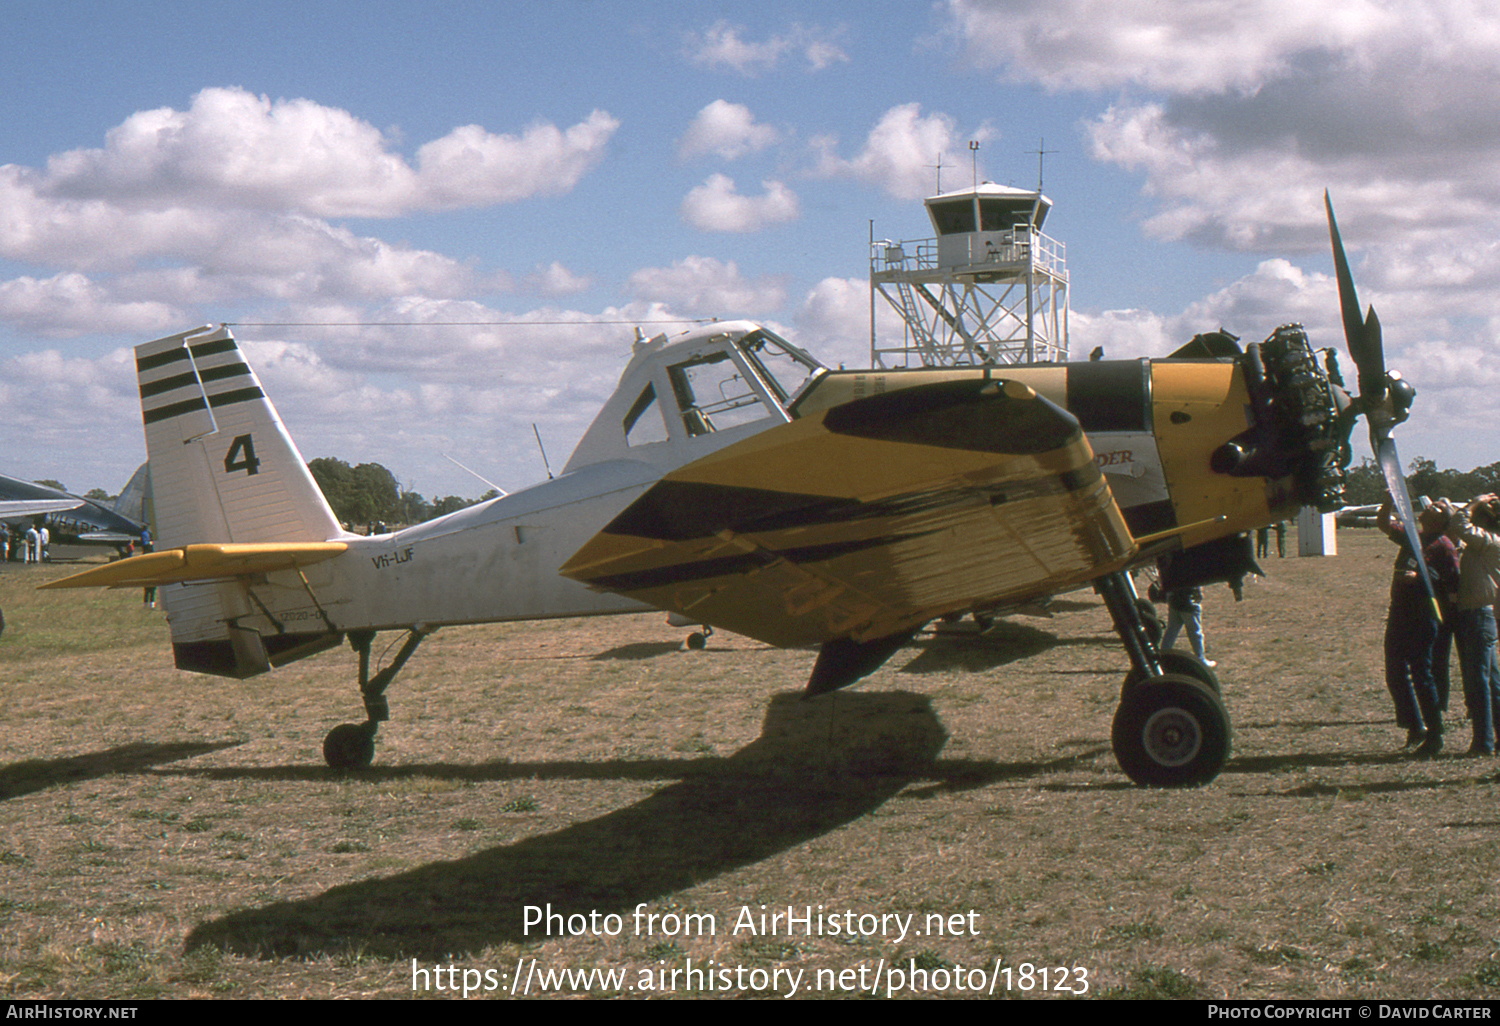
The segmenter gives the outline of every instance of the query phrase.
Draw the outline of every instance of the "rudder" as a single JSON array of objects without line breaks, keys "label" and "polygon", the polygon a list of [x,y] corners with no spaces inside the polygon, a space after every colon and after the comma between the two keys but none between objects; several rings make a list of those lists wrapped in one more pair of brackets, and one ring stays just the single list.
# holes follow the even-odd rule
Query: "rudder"
[{"label": "rudder", "polygon": [[197,329],[144,344],[135,349],[156,519],[156,543],[160,547],[210,542],[292,542],[329,540],[343,533],[298,450],[227,327]]},{"label": "rudder", "polygon": [[[150,472],[155,542],[158,550],[200,543],[277,543],[327,541],[345,535],[280,418],[227,326],[200,328],[148,342],[135,349]],[[242,678],[336,643],[340,636],[325,619],[326,630],[287,632],[275,613],[289,604],[305,608],[311,598],[302,588],[279,588],[271,581],[252,592],[248,580],[238,579],[223,582],[162,587],[160,595],[168,610],[178,668]]]}]

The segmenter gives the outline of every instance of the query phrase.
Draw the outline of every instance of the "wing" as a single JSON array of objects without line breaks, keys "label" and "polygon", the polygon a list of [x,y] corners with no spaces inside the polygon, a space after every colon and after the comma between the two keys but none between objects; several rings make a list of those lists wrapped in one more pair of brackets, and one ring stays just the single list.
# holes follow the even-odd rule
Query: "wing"
[{"label": "wing", "polygon": [[1018,382],[977,379],[920,386],[858,400],[762,432],[665,476],[573,556],[560,571],[570,578],[775,645],[796,646],[842,639],[864,642],[910,631],[941,615],[1061,590],[1118,568],[1134,553],[1134,543],[1075,418]]},{"label": "wing", "polygon": [[12,500],[0,501],[0,518],[8,519],[14,517],[31,516],[74,509],[86,504],[82,499],[36,499],[32,500]]}]

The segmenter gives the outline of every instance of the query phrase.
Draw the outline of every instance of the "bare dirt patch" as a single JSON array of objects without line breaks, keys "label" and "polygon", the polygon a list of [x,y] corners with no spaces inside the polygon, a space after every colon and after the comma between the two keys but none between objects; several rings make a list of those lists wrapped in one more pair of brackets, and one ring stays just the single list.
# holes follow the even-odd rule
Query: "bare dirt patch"
[{"label": "bare dirt patch", "polygon": [[[882,967],[925,972],[914,993],[962,994],[980,968],[1013,996],[1042,996],[1040,968],[1073,991],[1087,969],[1088,997],[1490,997],[1500,996],[1500,949],[1496,945],[1500,764],[1452,757],[1422,764],[1401,758],[1379,667],[1389,546],[1373,532],[1342,531],[1338,558],[1272,560],[1238,605],[1224,588],[1208,592],[1205,623],[1236,731],[1228,770],[1204,789],[1152,792],[1131,786],[1109,753],[1109,726],[1126,664],[1100,602],[1087,592],[1064,597],[1054,619],[1016,618],[981,638],[922,637],[856,690],[805,703],[797,695],[813,659],[719,633],[704,652],[679,651],[683,634],[655,615],[443,630],[425,643],[391,690],[392,711],[371,770],[339,776],[322,767],[320,741],[331,725],[362,718],[349,650],[333,651],[243,684],[173,670],[161,613],[142,611],[139,593],[35,593],[34,585],[70,569],[0,567],[0,684],[0,993],[14,997],[411,997],[414,961],[428,996],[451,996],[469,975],[480,996],[542,990],[537,972],[620,970],[622,978],[557,981],[562,991],[641,995],[648,980],[694,996],[781,992],[800,971],[800,997],[845,994]],[[526,926],[526,905],[567,916],[599,913],[588,933],[548,937]],[[847,914],[915,918],[851,936],[828,923]],[[1455,696],[1449,749],[1468,747],[1461,700]],[[759,924],[789,907],[811,920]]]}]

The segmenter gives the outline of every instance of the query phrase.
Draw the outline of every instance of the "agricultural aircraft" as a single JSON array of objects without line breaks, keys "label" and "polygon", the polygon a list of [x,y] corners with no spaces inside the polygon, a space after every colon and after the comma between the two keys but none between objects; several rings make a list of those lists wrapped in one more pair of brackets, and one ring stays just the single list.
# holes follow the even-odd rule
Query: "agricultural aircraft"
[{"label": "agricultural aircraft", "polygon": [[[1159,650],[1129,571],[1171,553],[1169,588],[1233,579],[1253,568],[1247,531],[1291,517],[1304,505],[1331,512],[1342,506],[1350,430],[1361,414],[1407,524],[1413,523],[1390,429],[1406,417],[1413,390],[1385,367],[1376,315],[1361,316],[1330,204],[1328,211],[1348,345],[1359,375],[1353,398],[1298,324],[1247,346],[1223,331],[1200,335],[1168,358],[901,370],[832,370],[766,328],[747,321],[714,322],[673,338],[638,339],[618,385],[556,478],[412,527],[364,538],[342,530],[228,327],[203,328],[148,342],[135,350],[152,482],[158,549],[47,586],[156,586],[167,610],[178,668],[244,679],[348,640],[356,654],[367,721],[333,728],[323,744],[326,761],[339,769],[369,765],[377,726],[390,715],[385,690],[422,640],[443,625],[655,610],[779,646],[819,646],[806,690],[811,696],[845,687],[873,671],[932,620],[1010,608],[1090,584],[1103,596],[1130,662],[1112,727],[1113,752],[1129,778],[1144,785],[1187,786],[1212,780],[1227,762],[1232,730],[1213,670],[1184,652]],[[369,655],[377,631],[407,632],[391,664],[372,675]]]}]

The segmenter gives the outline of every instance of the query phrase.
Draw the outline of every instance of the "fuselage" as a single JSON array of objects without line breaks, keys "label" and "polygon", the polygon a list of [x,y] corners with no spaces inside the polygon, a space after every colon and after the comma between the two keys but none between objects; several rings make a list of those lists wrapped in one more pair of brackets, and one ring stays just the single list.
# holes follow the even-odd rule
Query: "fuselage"
[{"label": "fuselage", "polygon": [[857,371],[830,371],[754,324],[734,321],[669,344],[663,337],[639,344],[618,386],[558,478],[405,530],[369,538],[346,536],[346,554],[305,571],[307,584],[273,580],[283,601],[269,603],[287,628],[315,616],[343,630],[636,612],[647,606],[561,578],[557,568],[666,473],[792,419],[882,393],[939,381],[982,378],[1019,381],[1077,417],[1133,536],[1169,539],[1172,547],[1190,547],[1287,518],[1304,503],[1295,472],[1273,477],[1215,471],[1215,453],[1262,428],[1244,358],[1219,357],[1124,360],[1052,365]]}]

